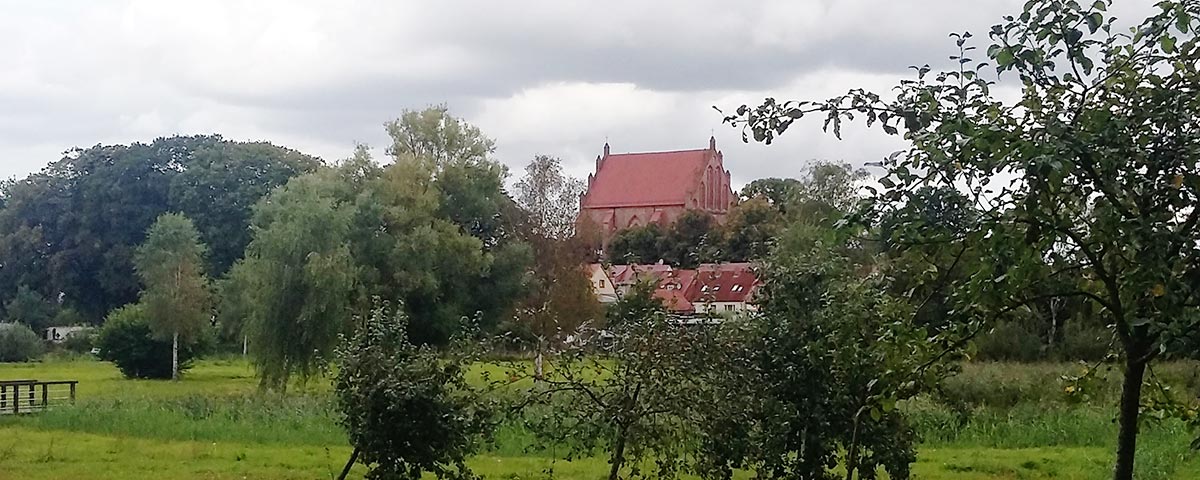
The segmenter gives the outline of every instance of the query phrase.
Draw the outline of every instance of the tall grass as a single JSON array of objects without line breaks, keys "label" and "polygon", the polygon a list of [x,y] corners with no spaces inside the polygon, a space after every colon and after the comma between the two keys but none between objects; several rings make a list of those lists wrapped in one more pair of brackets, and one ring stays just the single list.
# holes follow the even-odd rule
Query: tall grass
[{"label": "tall grass", "polygon": [[345,432],[337,422],[337,414],[330,398],[311,396],[236,395],[222,396],[190,395],[170,398],[108,398],[81,402],[73,407],[56,409],[37,416],[0,419],[0,425],[13,424],[47,430],[73,431],[115,436],[125,436],[171,440],[324,446],[346,444]]},{"label": "tall grass", "polygon": [[[90,433],[110,437],[262,446],[266,448],[343,448],[348,443],[326,380],[317,380],[284,396],[259,391],[252,369],[240,358],[201,362],[181,382],[124,380],[111,365],[90,360],[0,365],[0,378],[80,379],[79,404],[31,417],[0,417],[0,429],[11,427],[38,431]],[[1086,400],[1065,396],[1062,375],[1077,375],[1083,367],[1067,363],[1008,364],[998,363],[971,363],[942,386],[946,398],[918,398],[902,406],[922,439],[921,451],[933,452],[929,458],[943,458],[950,452],[1031,452],[1026,455],[1073,455],[1088,451],[1086,459],[1076,458],[1070,461],[1089,465],[1088,471],[1106,471],[1116,436],[1114,418],[1120,371],[1101,371]],[[1139,478],[1172,478],[1182,468],[1196,469],[1197,459],[1187,446],[1196,434],[1179,422],[1167,421],[1144,426],[1139,446]],[[485,455],[517,461],[566,454],[553,446],[540,446],[519,420],[500,425]],[[1175,362],[1157,366],[1155,372],[1184,398],[1200,396],[1200,362]],[[487,363],[472,370],[472,381],[482,382],[484,378],[504,378],[506,367]],[[999,466],[1019,473],[1026,470],[1022,461]],[[983,464],[953,459],[954,469]]]}]

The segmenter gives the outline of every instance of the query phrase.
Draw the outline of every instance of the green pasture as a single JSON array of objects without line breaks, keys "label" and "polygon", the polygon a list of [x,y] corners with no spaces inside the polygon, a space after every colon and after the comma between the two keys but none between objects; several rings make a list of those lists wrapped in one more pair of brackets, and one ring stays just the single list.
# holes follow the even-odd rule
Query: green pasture
[{"label": "green pasture", "polygon": [[[196,479],[304,479],[336,477],[349,454],[326,379],[292,387],[286,395],[259,392],[252,367],[240,360],[200,360],[181,382],[125,380],[111,364],[87,360],[0,365],[0,379],[79,380],[77,405],[34,416],[0,416],[0,479],[86,479],[165,478]],[[969,364],[947,387],[975,406],[967,417],[926,399],[904,405],[924,441],[914,471],[918,479],[974,479],[1107,478],[1115,429],[1105,382],[1101,382],[1091,403],[1074,403],[1061,394],[1060,376],[1077,368],[1068,364]],[[486,478],[537,478],[602,479],[608,473],[604,458],[555,460],[555,450],[533,450],[531,436],[515,423],[501,427],[493,444],[471,462],[474,469]],[[1147,423],[1139,446],[1139,479],[1200,479],[1200,459],[1186,447],[1195,434],[1177,422]],[[1170,364],[1159,372],[1189,396],[1198,388],[1196,364]],[[504,366],[482,365],[473,372],[473,378],[498,378],[506,372]]]}]

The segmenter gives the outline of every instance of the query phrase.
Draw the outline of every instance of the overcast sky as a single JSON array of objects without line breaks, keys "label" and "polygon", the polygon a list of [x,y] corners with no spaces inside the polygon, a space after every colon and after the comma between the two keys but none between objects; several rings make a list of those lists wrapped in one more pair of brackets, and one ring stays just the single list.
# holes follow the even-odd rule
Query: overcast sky
[{"label": "overcast sky", "polygon": [[714,134],[736,184],[767,176],[798,176],[811,159],[843,160],[856,164],[877,160],[904,145],[876,131],[848,128],[842,141],[821,133],[818,120],[798,124],[773,146],[742,144],[740,131],[723,124],[713,106],[730,109],[765,98],[823,98],[859,86],[886,92],[915,64],[945,64],[955,48],[948,32],[971,31],[983,51],[988,27],[1021,8],[1021,0],[996,0],[560,1],[370,1],[350,2],[270,1],[0,1],[0,177],[23,176],[55,160],[70,147],[152,140],[163,135],[218,133],[235,140],[266,140],[334,161],[348,156],[356,141],[375,146],[379,155],[386,142],[382,124],[403,111],[443,103],[497,140],[497,156],[517,175],[535,153],[558,155],[573,175],[585,177],[606,140],[615,152],[703,148]]}]

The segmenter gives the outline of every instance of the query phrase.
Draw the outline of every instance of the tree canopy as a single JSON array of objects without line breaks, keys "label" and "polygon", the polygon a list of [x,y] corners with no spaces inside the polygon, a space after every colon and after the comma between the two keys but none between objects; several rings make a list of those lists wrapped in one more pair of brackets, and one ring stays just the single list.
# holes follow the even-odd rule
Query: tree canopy
[{"label": "tree canopy", "polygon": [[132,260],[136,248],[145,238],[146,231],[162,213],[180,211],[195,219],[203,243],[211,245],[210,269],[219,276],[240,255],[249,239],[248,227],[251,208],[261,195],[292,177],[317,168],[318,159],[265,143],[239,143],[212,136],[163,137],[148,144],[102,145],[68,151],[62,159],[24,179],[5,183],[0,189],[0,263],[0,304],[6,304],[23,285],[48,299],[59,300],[76,309],[94,324],[115,308],[135,301],[140,290]]}]

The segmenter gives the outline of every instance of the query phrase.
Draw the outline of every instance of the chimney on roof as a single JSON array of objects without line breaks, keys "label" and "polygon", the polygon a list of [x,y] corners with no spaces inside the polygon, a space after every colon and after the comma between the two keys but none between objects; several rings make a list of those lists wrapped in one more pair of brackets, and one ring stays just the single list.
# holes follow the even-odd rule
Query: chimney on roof
[{"label": "chimney on roof", "polygon": [[716,147],[715,136],[710,136],[709,149],[709,150],[716,151]]}]

